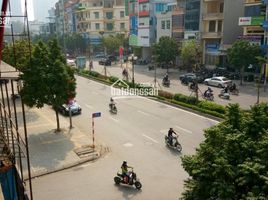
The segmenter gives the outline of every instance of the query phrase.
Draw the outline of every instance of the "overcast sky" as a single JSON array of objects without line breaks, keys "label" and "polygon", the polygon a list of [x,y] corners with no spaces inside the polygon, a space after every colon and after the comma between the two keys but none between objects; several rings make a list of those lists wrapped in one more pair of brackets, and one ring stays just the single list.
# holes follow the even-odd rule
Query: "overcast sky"
[{"label": "overcast sky", "polygon": [[45,21],[45,20],[47,21],[46,17],[48,17],[48,10],[52,8],[50,7],[55,7],[55,3],[59,0],[32,0],[33,2],[34,9],[34,13],[35,19],[39,20],[40,21]]}]

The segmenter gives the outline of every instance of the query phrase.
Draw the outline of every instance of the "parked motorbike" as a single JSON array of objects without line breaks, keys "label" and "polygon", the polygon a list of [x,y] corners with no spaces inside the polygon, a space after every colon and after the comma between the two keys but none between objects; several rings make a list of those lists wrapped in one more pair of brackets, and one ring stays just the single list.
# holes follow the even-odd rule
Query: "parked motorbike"
[{"label": "parked motorbike", "polygon": [[116,108],[115,104],[109,104],[110,111],[109,109],[109,111],[113,114],[117,114],[117,106]]},{"label": "parked motorbike", "polygon": [[166,87],[170,87],[170,80],[168,79],[169,80],[163,79],[162,81],[162,85]]},{"label": "parked motorbike", "polygon": [[189,80],[188,82],[187,78],[183,78],[182,80],[181,78],[181,84],[184,85],[188,86],[189,84]]},{"label": "parked motorbike", "polygon": [[132,168],[132,171],[127,172],[129,173],[129,174],[128,178],[120,173],[118,171],[117,176],[114,177],[114,180],[115,184],[119,185],[120,183],[123,184],[129,185],[133,186],[134,185],[138,190],[141,189],[142,185],[138,178],[137,177],[136,172],[135,174]]},{"label": "parked motorbike", "polygon": [[168,147],[169,145],[169,147],[174,149],[178,151],[179,152],[183,151],[182,150],[182,147],[180,143],[179,143],[177,138],[178,136],[172,138],[172,140],[171,145],[169,139],[167,135],[165,135],[165,142]]},{"label": "parked motorbike", "polygon": [[211,101],[215,100],[214,99],[214,95],[211,91],[210,93],[206,94],[205,93],[202,95],[203,99]]},{"label": "parked motorbike", "polygon": [[229,92],[225,92],[225,91],[223,88],[220,92],[220,94],[218,96],[221,98],[229,100],[230,99],[230,95]]}]

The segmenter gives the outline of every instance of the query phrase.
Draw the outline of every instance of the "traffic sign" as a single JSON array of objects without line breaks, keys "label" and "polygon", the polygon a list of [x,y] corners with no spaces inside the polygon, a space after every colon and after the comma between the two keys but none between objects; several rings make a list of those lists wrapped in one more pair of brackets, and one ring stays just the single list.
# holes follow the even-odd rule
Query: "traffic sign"
[{"label": "traffic sign", "polygon": [[96,112],[98,113],[93,113],[92,116],[92,118],[101,117],[101,112]]}]

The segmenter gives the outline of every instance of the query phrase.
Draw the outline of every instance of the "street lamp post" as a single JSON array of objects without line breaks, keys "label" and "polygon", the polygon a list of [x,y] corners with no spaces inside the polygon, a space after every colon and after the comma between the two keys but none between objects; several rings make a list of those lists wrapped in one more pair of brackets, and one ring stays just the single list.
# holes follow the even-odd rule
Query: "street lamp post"
[{"label": "street lamp post", "polygon": [[131,60],[132,64],[132,82],[134,86],[135,81],[134,74],[134,68],[135,64],[134,66],[134,61],[138,60],[137,59],[136,55],[135,57],[134,54],[131,54],[130,58],[129,56],[129,60]]}]

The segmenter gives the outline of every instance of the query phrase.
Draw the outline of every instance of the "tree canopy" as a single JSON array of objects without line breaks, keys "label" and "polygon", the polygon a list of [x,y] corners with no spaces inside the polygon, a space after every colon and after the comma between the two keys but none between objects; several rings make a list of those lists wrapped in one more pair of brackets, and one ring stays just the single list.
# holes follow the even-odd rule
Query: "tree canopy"
[{"label": "tree canopy", "polygon": [[33,47],[31,43],[30,43],[26,40],[16,40],[13,46],[13,43],[6,44],[3,50],[3,61],[7,63],[20,71],[24,69],[28,66],[30,58],[30,49],[34,48]]},{"label": "tree canopy", "polygon": [[182,199],[190,200],[203,199],[235,200],[240,199],[256,199],[263,200],[267,199],[268,193],[268,108],[268,104],[261,104],[253,106],[250,112],[242,112],[237,104],[227,106],[229,107],[225,121],[205,131],[205,141],[202,142],[195,155],[182,157],[182,164],[184,168],[190,176],[185,182],[185,191]]},{"label": "tree canopy", "polygon": [[74,71],[66,64],[66,60],[62,54],[59,45],[55,39],[49,42],[48,45],[40,41],[35,45],[33,52],[32,63],[23,72],[21,78],[23,81],[23,87],[20,93],[23,100],[25,104],[31,107],[35,106],[39,108],[43,107],[45,104],[52,105],[55,110],[56,114],[57,124],[57,130],[60,130],[59,124],[58,113],[58,109],[62,104],[67,103],[68,99],[75,97],[76,81],[75,83]]},{"label": "tree canopy", "polygon": [[104,46],[105,48],[106,46],[107,52],[110,54],[114,54],[112,53],[117,52],[119,51],[119,47],[122,46],[128,45],[126,44],[127,40],[124,35],[120,34],[118,34],[114,36],[113,35],[109,35],[109,36],[103,38],[102,43]]},{"label": "tree canopy", "polygon": [[171,62],[174,62],[176,57],[178,54],[178,44],[174,39],[167,36],[164,36],[160,38],[158,43],[156,43],[153,47],[153,53],[155,57],[158,62],[162,63],[162,62],[167,64]]},{"label": "tree canopy", "polygon": [[202,57],[201,50],[201,46],[195,41],[197,40],[187,40],[182,43],[181,52],[181,57],[183,61],[183,63],[188,67],[186,68],[190,71],[196,70],[194,67],[195,64],[197,66],[199,63],[200,65],[201,55]]},{"label": "tree canopy", "polygon": [[258,57],[262,56],[262,52],[260,48],[260,46],[250,44],[250,42],[245,40],[237,40],[232,46],[231,48],[227,50],[227,53],[228,61],[232,66],[240,71],[241,76],[240,84],[242,84],[244,73],[245,68],[249,66],[251,63],[251,65],[255,65],[259,62],[257,58]]}]

